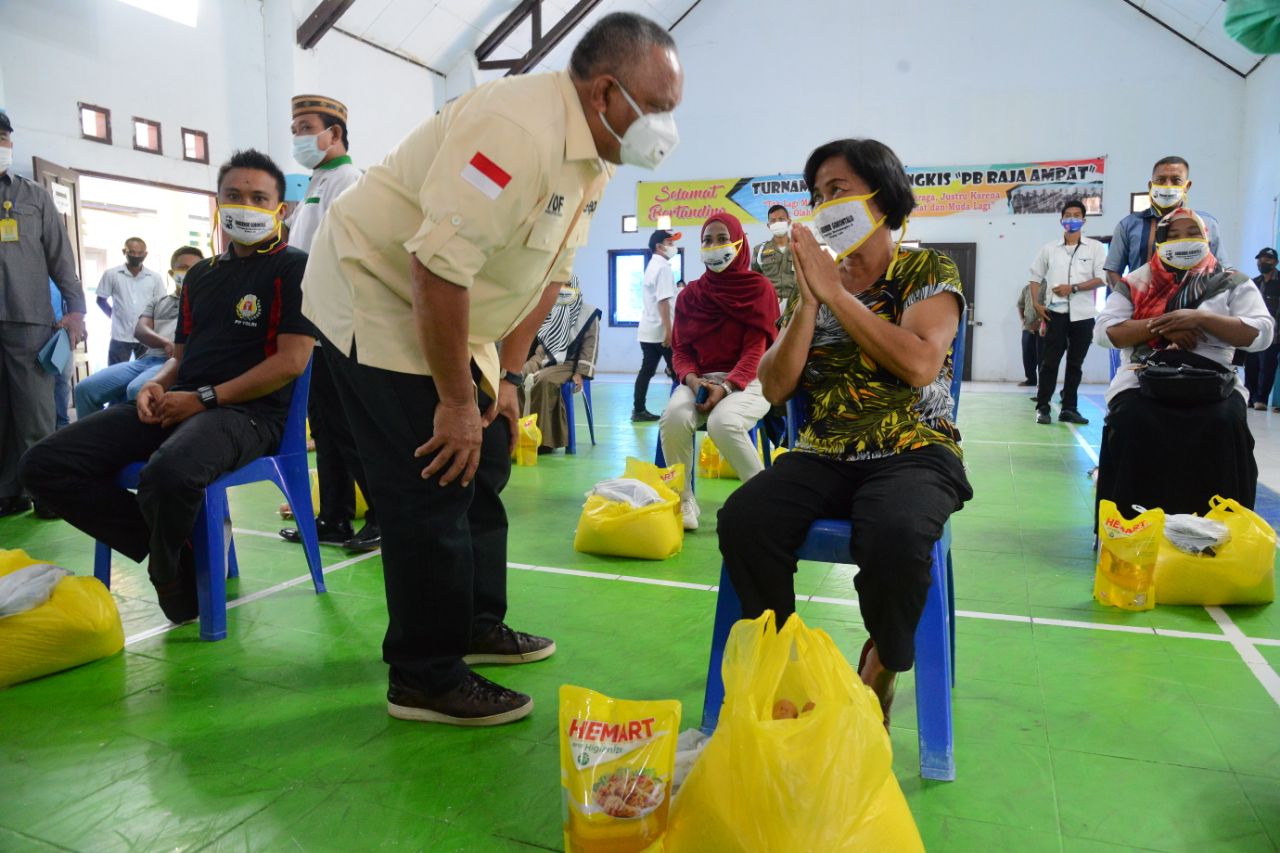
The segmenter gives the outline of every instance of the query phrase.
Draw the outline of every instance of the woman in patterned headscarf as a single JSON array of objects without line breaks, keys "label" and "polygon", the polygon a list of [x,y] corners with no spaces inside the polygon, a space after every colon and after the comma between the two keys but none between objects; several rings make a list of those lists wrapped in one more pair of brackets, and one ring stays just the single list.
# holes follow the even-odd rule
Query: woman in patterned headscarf
[{"label": "woman in patterned headscarf", "polygon": [[542,437],[539,453],[549,453],[568,444],[568,425],[560,389],[565,382],[573,382],[575,394],[581,391],[584,379],[593,378],[598,354],[600,310],[584,301],[575,275],[568,286],[562,287],[556,302],[538,332],[530,356],[523,369],[524,383],[519,390],[523,414],[537,414]]},{"label": "woman in patterned headscarf", "polygon": [[1223,266],[1210,251],[1205,224],[1195,212],[1181,207],[1164,216],[1157,225],[1152,260],[1126,277],[1110,296],[1095,325],[1094,340],[1099,346],[1123,349],[1123,368],[1117,372],[1106,394],[1108,410],[1099,459],[1097,498],[1113,500],[1126,515],[1133,504],[1162,508],[1168,513],[1203,513],[1214,494],[1235,499],[1249,508],[1254,505],[1258,469],[1253,454],[1254,441],[1246,419],[1246,390],[1237,376],[1236,389],[1229,397],[1194,405],[1157,400],[1140,392],[1137,367],[1158,350],[1176,349],[1191,352],[1230,370],[1236,348],[1255,353],[1269,347],[1276,324],[1255,284],[1242,272]]},{"label": "woman in patterned headscarf", "polygon": [[959,435],[952,421],[952,343],[965,305],[957,269],[950,259],[934,250],[902,250],[890,232],[903,227],[916,202],[900,161],[890,149],[875,140],[847,139],[823,145],[810,155],[804,174],[815,204],[815,226],[836,257],[835,263],[806,227],[792,228],[799,299],[788,305],[783,331],[759,364],[765,397],[775,405],[795,396],[801,422],[795,448],[733,494],[719,515],[720,549],[748,619],[772,608],[781,624],[794,610],[795,553],[817,518],[847,518],[853,521],[850,561],[860,568],[854,581],[864,622],[870,634],[858,665],[862,680],[878,694],[887,727],[896,674],[913,666],[915,632],[930,585],[931,552],[949,516],[973,495],[962,466]]}]

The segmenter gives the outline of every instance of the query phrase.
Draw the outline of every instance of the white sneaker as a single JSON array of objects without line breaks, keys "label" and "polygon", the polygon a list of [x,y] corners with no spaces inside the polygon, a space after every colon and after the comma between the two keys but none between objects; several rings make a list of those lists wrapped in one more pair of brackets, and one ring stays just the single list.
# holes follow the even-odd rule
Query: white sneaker
[{"label": "white sneaker", "polygon": [[691,496],[682,499],[681,504],[681,510],[683,518],[683,526],[685,531],[694,531],[698,529],[699,523],[700,508],[695,498]]}]

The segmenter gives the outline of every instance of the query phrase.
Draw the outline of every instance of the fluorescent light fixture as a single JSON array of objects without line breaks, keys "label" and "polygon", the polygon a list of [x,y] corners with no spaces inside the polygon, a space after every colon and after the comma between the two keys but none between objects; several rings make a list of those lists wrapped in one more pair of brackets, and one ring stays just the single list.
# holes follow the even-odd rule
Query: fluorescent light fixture
[{"label": "fluorescent light fixture", "polygon": [[198,0],[118,0],[128,5],[192,28],[196,27],[198,12]]}]

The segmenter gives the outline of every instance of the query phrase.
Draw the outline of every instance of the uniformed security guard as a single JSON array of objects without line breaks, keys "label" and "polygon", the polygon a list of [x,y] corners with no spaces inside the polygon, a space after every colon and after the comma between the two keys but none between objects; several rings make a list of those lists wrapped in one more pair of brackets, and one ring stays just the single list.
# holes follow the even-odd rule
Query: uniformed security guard
[{"label": "uniformed security guard", "polygon": [[12,172],[13,126],[5,113],[0,111],[0,517],[23,512],[32,506],[18,482],[18,462],[24,452],[55,430],[54,377],[38,364],[37,355],[56,328],[48,284],[52,279],[67,307],[57,325],[68,330],[73,346],[84,338],[85,298],[66,229],[49,192],[41,186]]},{"label": "uniformed security guard", "polygon": [[796,281],[794,259],[791,251],[789,234],[791,222],[789,212],[785,206],[775,204],[767,211],[768,225],[773,239],[761,243],[757,248],[752,259],[751,267],[754,271],[762,273],[770,280],[776,290],[780,301],[789,300],[794,297],[796,290]]},{"label": "uniformed security guard", "polygon": [[[350,550],[367,551],[380,547],[381,537],[373,505],[368,498],[369,490],[351,432],[324,358],[316,358],[313,362],[308,403],[308,418],[311,435],[315,442],[319,503],[316,525],[320,542],[340,545]],[[292,98],[292,130],[294,159],[313,173],[302,202],[296,206],[287,221],[290,244],[309,253],[321,221],[335,198],[359,179],[361,172],[349,155],[348,111],[343,102],[321,95],[300,95]],[[364,528],[356,535],[351,525],[356,511],[355,488],[357,482],[368,503]],[[278,533],[286,541],[302,543],[297,528],[283,528]]]},{"label": "uniformed security guard", "polygon": [[576,46],[567,72],[505,77],[467,93],[424,122],[335,202],[317,234],[306,273],[304,311],[317,325],[381,515],[389,623],[382,654],[390,666],[388,712],[397,718],[472,726],[503,724],[530,714],[533,700],[474,674],[468,664],[531,662],[555,651],[554,642],[506,627],[507,519],[499,495],[509,476],[521,369],[536,331],[570,273],[615,162],[655,168],[678,141],[672,112],[681,99],[683,73],[667,30],[633,13],[615,13],[601,18]]}]

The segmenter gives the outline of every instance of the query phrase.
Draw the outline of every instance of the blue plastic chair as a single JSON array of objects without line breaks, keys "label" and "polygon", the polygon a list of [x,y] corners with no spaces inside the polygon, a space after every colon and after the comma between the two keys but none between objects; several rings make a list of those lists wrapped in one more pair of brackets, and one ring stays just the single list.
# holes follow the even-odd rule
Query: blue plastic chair
[{"label": "blue plastic chair", "polygon": [[[916,634],[915,681],[921,776],[929,780],[954,781],[955,776],[951,690],[955,681],[955,611],[951,553],[951,527],[948,521],[938,542],[933,544],[930,588]],[[742,617],[741,603],[722,563],[703,708],[701,731],[710,734],[716,728],[724,698],[722,661],[731,626]],[[797,559],[828,563],[849,562],[852,525],[849,520],[818,520],[812,524],[806,539],[797,551]],[[953,344],[953,363],[955,371],[952,382],[953,418],[957,416],[966,344],[966,316],[962,313],[959,330]],[[798,420],[793,401],[788,402],[788,434],[794,447],[794,434]]]},{"label": "blue plastic chair", "polygon": [[[218,479],[205,490],[205,500],[191,533],[195,557],[201,640],[214,641],[227,638],[225,578],[239,575],[233,538],[224,539],[224,524],[230,520],[227,488],[263,481],[273,482],[279,487],[294,512],[316,593],[325,591],[311,492],[306,439],[306,418],[311,366],[309,362],[306,370],[296,381],[279,449],[275,455],[261,457]],[[99,540],[95,548],[94,576],[110,588],[111,549]],[[121,470],[117,483],[121,488],[136,489],[145,462],[135,462]]]},{"label": "blue plastic chair", "polygon": [[[575,409],[573,387],[572,380],[562,384],[561,389],[562,400],[566,414],[568,434],[568,443],[566,447],[566,454],[576,454],[577,450]],[[591,379],[584,376],[582,394],[592,447],[596,445],[594,433],[593,414],[591,395]]]}]

